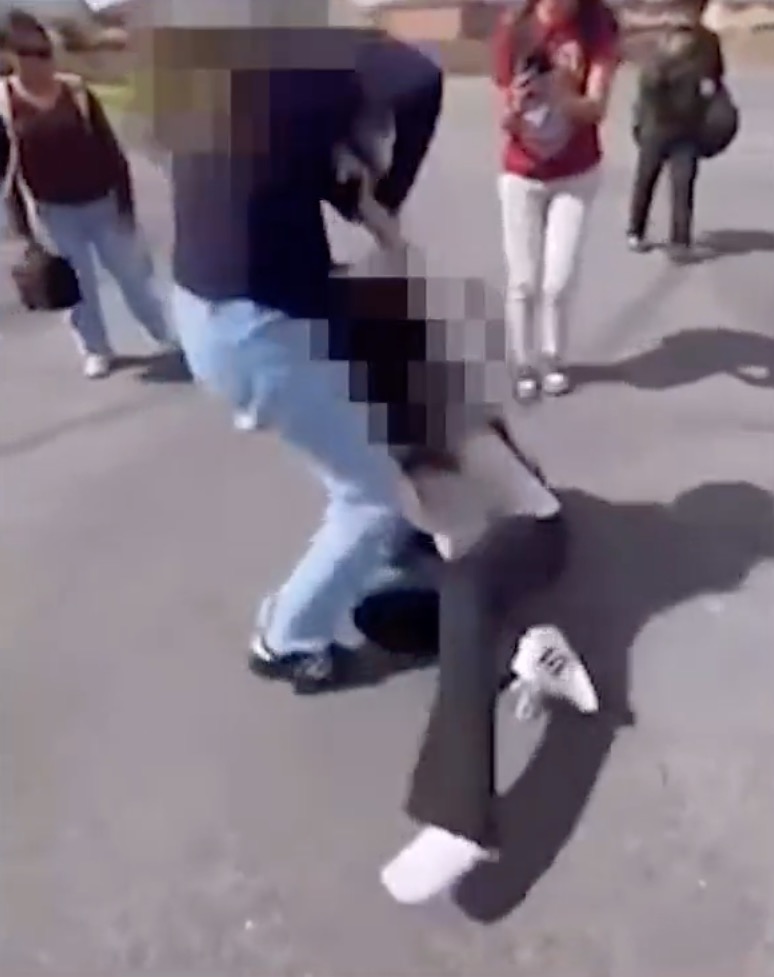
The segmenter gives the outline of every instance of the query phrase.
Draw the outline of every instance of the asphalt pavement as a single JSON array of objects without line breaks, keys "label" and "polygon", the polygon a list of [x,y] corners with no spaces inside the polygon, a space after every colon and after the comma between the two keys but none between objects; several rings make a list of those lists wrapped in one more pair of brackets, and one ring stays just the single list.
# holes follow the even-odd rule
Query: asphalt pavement
[{"label": "asphalt pavement", "polygon": [[[640,257],[624,250],[623,233],[633,154],[628,135],[629,80],[623,79],[609,126],[606,172],[592,226],[572,338],[582,382],[574,396],[530,410],[523,425],[554,481],[566,489],[577,542],[570,573],[544,613],[566,626],[589,661],[607,708],[595,722],[558,714],[548,725],[526,730],[501,716],[503,859],[472,876],[452,899],[413,912],[393,906],[378,886],[378,867],[411,835],[400,804],[433,689],[433,671],[406,673],[348,692],[305,702],[248,674],[244,650],[254,603],[290,566],[317,518],[322,499],[297,460],[268,435],[237,435],[221,408],[153,362],[108,283],[104,287],[118,346],[135,358],[108,381],[83,381],[62,317],[22,313],[5,278],[0,279],[0,974],[4,977],[360,977],[492,974],[516,977],[769,977],[774,974],[774,791],[773,634],[774,616],[774,193],[771,75],[747,72],[732,80],[743,109],[743,131],[732,150],[701,173],[697,229],[718,251],[710,261],[675,269],[659,250]],[[451,82],[441,132],[408,211],[410,231],[450,290],[462,274],[502,283],[491,93],[481,80]],[[142,217],[163,265],[171,231],[163,177],[137,160]],[[364,246],[356,234],[336,230],[342,256]]]}]

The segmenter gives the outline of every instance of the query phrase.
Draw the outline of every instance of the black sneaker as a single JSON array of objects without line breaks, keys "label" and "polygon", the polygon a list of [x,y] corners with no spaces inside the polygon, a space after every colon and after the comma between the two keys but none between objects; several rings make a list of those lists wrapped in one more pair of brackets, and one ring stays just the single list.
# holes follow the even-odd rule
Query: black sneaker
[{"label": "black sneaker", "polygon": [[271,650],[260,635],[256,635],[251,643],[249,659],[249,666],[252,672],[262,678],[275,681],[288,681],[299,695],[309,695],[327,691],[331,691],[344,685],[348,677],[351,652],[335,646],[324,650],[313,652],[296,652],[280,655]]},{"label": "black sneaker", "polygon": [[352,653],[334,645],[324,651],[301,656],[296,665],[291,680],[296,695],[312,695],[336,690],[345,686],[349,678]]},{"label": "black sneaker", "polygon": [[299,653],[280,655],[270,649],[260,634],[256,634],[251,642],[248,662],[250,670],[259,677],[269,680],[291,680],[298,664],[303,655]]},{"label": "black sneaker", "polygon": [[671,242],[667,248],[667,254],[669,259],[673,264],[680,265],[687,265],[693,263],[699,259],[698,251],[689,243]]}]

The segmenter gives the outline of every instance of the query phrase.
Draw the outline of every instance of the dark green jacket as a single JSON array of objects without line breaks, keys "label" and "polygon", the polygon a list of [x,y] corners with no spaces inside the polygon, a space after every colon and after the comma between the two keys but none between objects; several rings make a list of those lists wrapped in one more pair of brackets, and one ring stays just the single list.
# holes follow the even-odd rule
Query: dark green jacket
[{"label": "dark green jacket", "polygon": [[706,104],[706,95],[702,93],[702,82],[720,83],[724,75],[724,63],[718,35],[700,25],[693,30],[685,45],[676,52],[669,51],[669,37],[657,43],[656,49],[643,67],[640,75],[638,96],[635,108],[635,127],[640,139],[689,139],[693,137],[702,120]]}]

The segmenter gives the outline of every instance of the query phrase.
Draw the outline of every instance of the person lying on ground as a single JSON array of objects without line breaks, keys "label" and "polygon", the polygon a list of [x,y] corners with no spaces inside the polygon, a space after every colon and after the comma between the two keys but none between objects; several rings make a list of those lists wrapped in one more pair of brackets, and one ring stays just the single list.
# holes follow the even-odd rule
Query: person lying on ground
[{"label": "person lying on ground", "polygon": [[493,422],[467,435],[453,452],[416,451],[404,461],[404,510],[419,530],[431,535],[445,561],[435,591],[429,589],[406,600],[406,592],[375,595],[360,606],[354,620],[361,631],[378,640],[386,622],[407,610],[411,626],[431,641],[436,639],[440,653],[438,687],[430,721],[412,779],[406,811],[422,826],[414,840],[383,868],[381,879],[388,892],[400,903],[417,904],[446,891],[479,863],[496,854],[498,842],[495,821],[495,714],[500,691],[509,686],[517,692],[517,712],[523,719],[537,713],[546,697],[562,698],[586,714],[598,710],[597,697],[586,669],[561,632],[550,625],[528,626],[523,605],[526,595],[551,586],[562,572],[567,556],[567,531],[559,500],[542,476],[513,443],[504,424]]},{"label": "person lying on ground", "polygon": [[[420,283],[407,277],[356,275],[352,270],[341,282],[348,303],[343,319],[351,330],[343,349],[350,361],[352,395],[368,402],[374,411],[376,435],[384,440],[403,471],[401,500],[404,514],[421,536],[432,541],[438,560],[424,582],[399,582],[369,594],[354,611],[354,623],[364,637],[392,652],[439,653],[438,690],[430,724],[413,777],[407,811],[422,827],[414,841],[383,869],[382,882],[397,901],[416,904],[445,890],[498,847],[494,823],[495,709],[503,681],[518,688],[520,713],[527,715],[547,696],[563,697],[585,712],[594,712],[598,701],[584,667],[559,630],[549,626],[529,627],[523,600],[529,593],[551,586],[565,567],[567,536],[560,501],[538,469],[518,446],[516,436],[521,409],[508,398],[501,403],[477,403],[475,376],[482,364],[453,359],[429,333],[442,338],[445,325],[412,308],[411,293],[421,291]],[[473,329],[487,328],[487,323],[471,322]]]}]

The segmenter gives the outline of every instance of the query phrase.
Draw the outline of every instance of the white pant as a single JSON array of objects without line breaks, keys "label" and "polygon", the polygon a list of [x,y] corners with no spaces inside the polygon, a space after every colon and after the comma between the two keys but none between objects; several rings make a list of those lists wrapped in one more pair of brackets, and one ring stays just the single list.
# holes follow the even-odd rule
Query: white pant
[{"label": "white pant", "polygon": [[570,298],[576,278],[588,213],[599,183],[599,169],[595,168],[580,175],[545,182],[507,173],[501,175],[499,183],[507,273],[506,313],[512,358],[518,366],[530,365],[535,355],[535,325],[540,321],[539,350],[542,357],[556,359],[564,356],[566,341],[566,323]]}]

